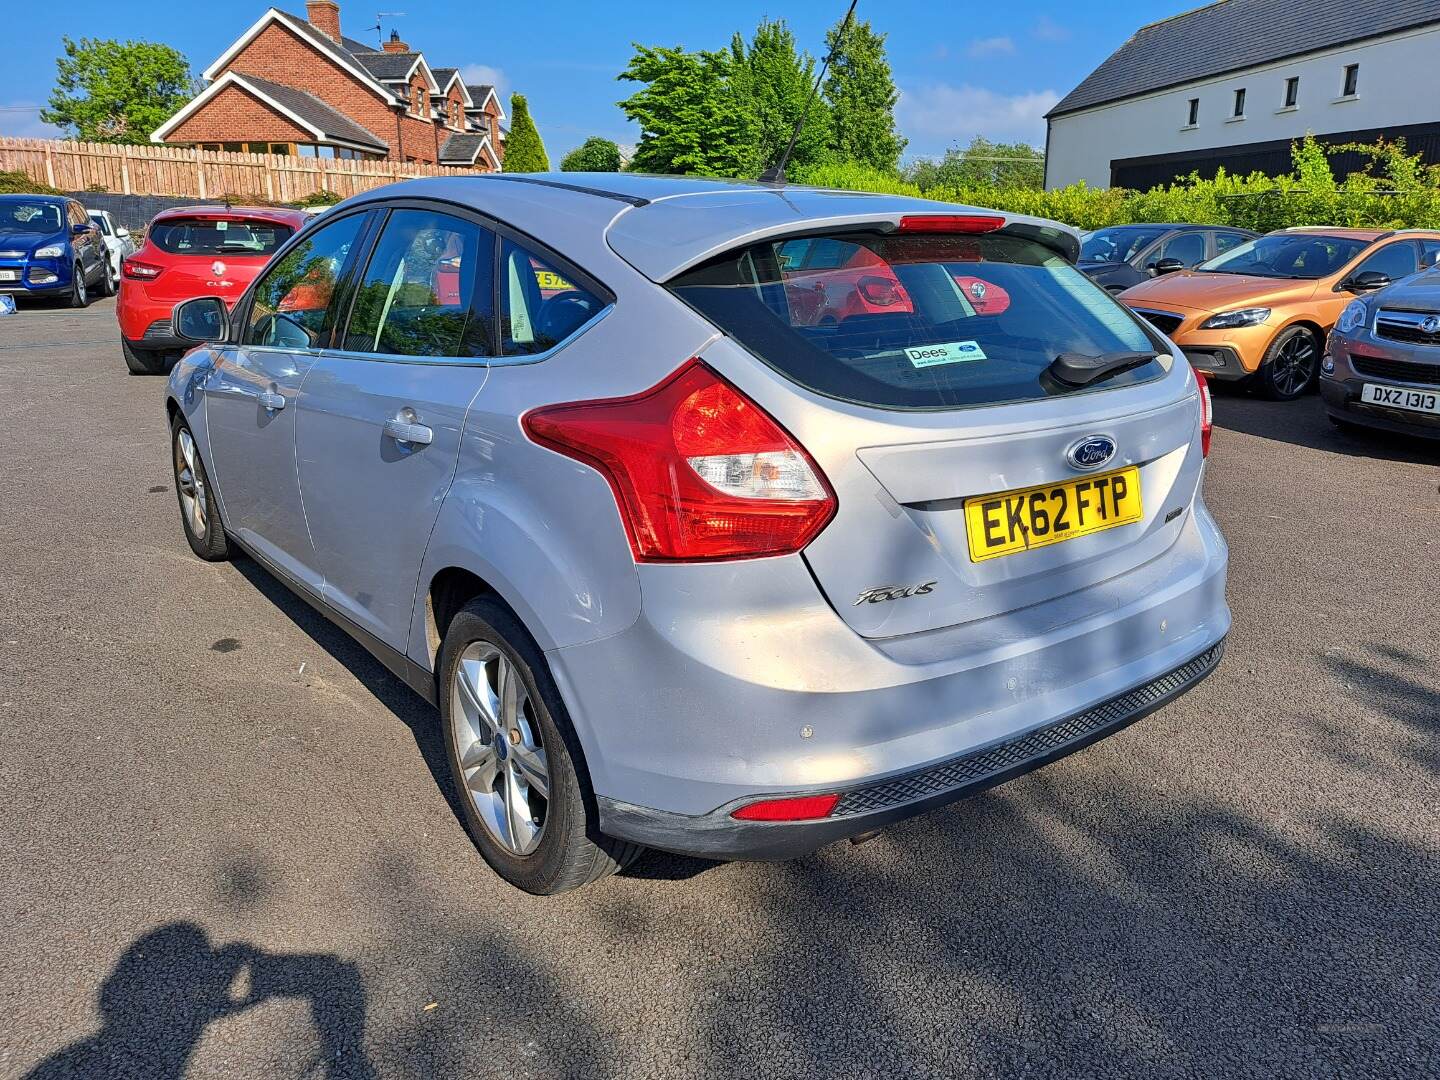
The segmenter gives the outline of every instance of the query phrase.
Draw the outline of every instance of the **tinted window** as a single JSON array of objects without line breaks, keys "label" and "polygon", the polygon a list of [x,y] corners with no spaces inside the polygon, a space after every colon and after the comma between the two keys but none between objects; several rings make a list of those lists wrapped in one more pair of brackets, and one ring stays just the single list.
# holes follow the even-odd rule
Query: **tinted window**
[{"label": "tinted window", "polygon": [[0,202],[0,234],[8,232],[42,232],[47,233],[59,231],[62,227],[63,221],[60,208],[56,204],[35,202]]},{"label": "tinted window", "polygon": [[1394,280],[1413,274],[1417,271],[1416,252],[1413,243],[1406,241],[1391,244],[1377,251],[1365,259],[1351,272],[1351,276],[1362,272],[1377,271]]},{"label": "tinted window", "polygon": [[1242,233],[1222,232],[1216,232],[1214,236],[1215,242],[1215,248],[1217,255],[1226,253],[1240,244],[1246,242],[1249,238]]},{"label": "tinted window", "polygon": [[1200,232],[1187,232],[1179,235],[1165,242],[1156,259],[1171,258],[1180,260],[1184,266],[1191,267],[1205,259],[1205,241],[1204,234]]},{"label": "tinted window", "polygon": [[1419,241],[1421,251],[1420,258],[1420,265],[1422,269],[1428,269],[1434,267],[1440,260],[1440,241],[1423,239]]},{"label": "tinted window", "polygon": [[1198,269],[1214,272],[1284,278],[1317,279],[1337,271],[1367,247],[1369,242],[1364,240],[1308,233],[1275,233],[1251,240],[1201,265]]},{"label": "tinted window", "polygon": [[489,356],[493,354],[493,233],[465,219],[425,210],[401,209],[390,213],[359,286],[345,337],[345,347],[350,351],[421,357]]},{"label": "tinted window", "polygon": [[1164,227],[1151,229],[1115,228],[1099,230],[1089,235],[1082,243],[1081,260],[1127,262],[1169,230]]},{"label": "tinted window", "polygon": [[[898,408],[955,408],[1030,399],[1068,392],[1045,371],[1060,354],[1154,356],[1157,346],[1128,311],[1058,254],[1036,243],[1012,236],[899,236],[849,234],[835,238],[847,257],[837,268],[816,268],[805,263],[811,240],[767,241],[715,259],[669,283],[675,293],[777,370],[820,393],[868,404]],[[1112,388],[1159,376],[1162,365],[1152,358],[1096,387]]]},{"label": "tinted window", "polygon": [[248,344],[284,348],[306,349],[320,346],[324,333],[333,326],[337,313],[335,306],[337,287],[350,252],[359,237],[366,214],[349,215],[308,233],[265,271],[256,284],[243,341]]},{"label": "tinted window", "polygon": [[152,243],[163,251],[184,255],[211,256],[225,254],[234,256],[267,255],[278,249],[294,232],[286,225],[261,221],[170,218],[152,223],[148,234]]},{"label": "tinted window", "polygon": [[106,220],[98,215],[90,215],[89,219],[103,234],[107,236],[111,235],[111,230]]},{"label": "tinted window", "polygon": [[504,355],[527,355],[546,351],[570,336],[605,307],[605,301],[544,258],[507,238],[502,243],[501,272],[501,344]]}]

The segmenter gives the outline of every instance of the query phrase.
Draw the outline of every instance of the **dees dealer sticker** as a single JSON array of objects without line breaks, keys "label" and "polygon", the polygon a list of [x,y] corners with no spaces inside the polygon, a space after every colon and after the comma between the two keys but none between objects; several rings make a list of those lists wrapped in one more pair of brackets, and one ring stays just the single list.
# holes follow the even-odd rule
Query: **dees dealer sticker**
[{"label": "dees dealer sticker", "polygon": [[937,365],[987,359],[986,354],[975,340],[957,342],[943,343],[904,349],[905,354],[915,368],[919,369]]}]

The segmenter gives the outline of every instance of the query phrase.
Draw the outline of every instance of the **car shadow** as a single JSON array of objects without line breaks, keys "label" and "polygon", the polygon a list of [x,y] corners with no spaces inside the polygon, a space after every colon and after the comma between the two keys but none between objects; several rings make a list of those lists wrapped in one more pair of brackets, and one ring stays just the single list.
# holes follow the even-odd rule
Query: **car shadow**
[{"label": "car shadow", "polygon": [[452,785],[438,715],[434,707],[388,670],[361,645],[297,595],[259,563],[242,552],[237,552],[231,563],[238,573],[338,663],[354,675],[373,696],[408,727],[425,764],[455,817],[463,825],[463,808]]},{"label": "car shadow", "polygon": [[1215,427],[1337,454],[1417,464],[1440,464],[1440,441],[1432,443],[1420,438],[1367,429],[1341,430],[1329,422],[1324,406],[1318,395],[1311,394],[1292,402],[1275,402],[1255,397],[1240,389],[1227,388],[1213,394]]},{"label": "car shadow", "polygon": [[215,946],[206,931],[194,922],[176,921],[146,933],[129,946],[99,988],[98,1003],[102,1023],[97,1033],[73,1042],[29,1071],[26,1080],[70,1080],[77,1077],[142,1077],[180,1080],[186,1073],[189,1061],[209,1025],[276,999],[299,999],[308,1003],[319,1049],[302,1074],[366,1079],[375,1075],[365,1048],[366,994],[358,967],[329,954],[272,953],[244,942]]}]

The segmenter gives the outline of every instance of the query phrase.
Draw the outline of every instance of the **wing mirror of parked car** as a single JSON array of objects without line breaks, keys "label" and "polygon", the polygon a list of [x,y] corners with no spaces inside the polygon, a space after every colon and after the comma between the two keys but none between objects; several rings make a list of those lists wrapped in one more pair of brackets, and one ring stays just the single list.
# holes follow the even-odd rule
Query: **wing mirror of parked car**
[{"label": "wing mirror of parked car", "polygon": [[119,226],[115,230],[115,235],[120,238],[127,238],[131,235],[127,227]]},{"label": "wing mirror of parked car", "polygon": [[198,297],[183,302],[175,307],[172,314],[172,332],[178,337],[195,343],[224,341],[228,335],[228,311],[223,301],[216,297]]},{"label": "wing mirror of parked car", "polygon": [[1359,273],[1341,283],[1341,288],[1351,292],[1367,292],[1382,289],[1390,285],[1392,281],[1388,275],[1380,271],[1368,270]]},{"label": "wing mirror of parked car", "polygon": [[1148,266],[1153,276],[1159,276],[1185,269],[1184,263],[1178,258],[1169,257],[1158,260]]},{"label": "wing mirror of parked car", "polygon": [[85,224],[77,223],[72,224],[72,235],[82,235],[95,227],[87,221]]}]

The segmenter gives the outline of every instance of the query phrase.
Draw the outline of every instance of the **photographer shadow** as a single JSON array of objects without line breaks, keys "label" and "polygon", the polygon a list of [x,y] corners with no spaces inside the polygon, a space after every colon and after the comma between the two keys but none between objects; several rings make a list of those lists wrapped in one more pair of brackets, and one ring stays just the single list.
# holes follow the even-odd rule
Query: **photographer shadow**
[{"label": "photographer shadow", "polygon": [[98,1002],[103,1026],[93,1035],[69,1045],[32,1069],[28,1080],[71,1080],[78,1077],[130,1077],[181,1078],[208,1025],[277,998],[300,998],[308,1003],[319,1041],[318,1059],[296,1068],[296,1074],[367,1078],[376,1075],[363,1049],[367,999],[357,967],[328,954],[272,954],[242,943],[214,947],[204,929],[191,922],[174,922],[142,936],[129,947],[99,989]]}]

